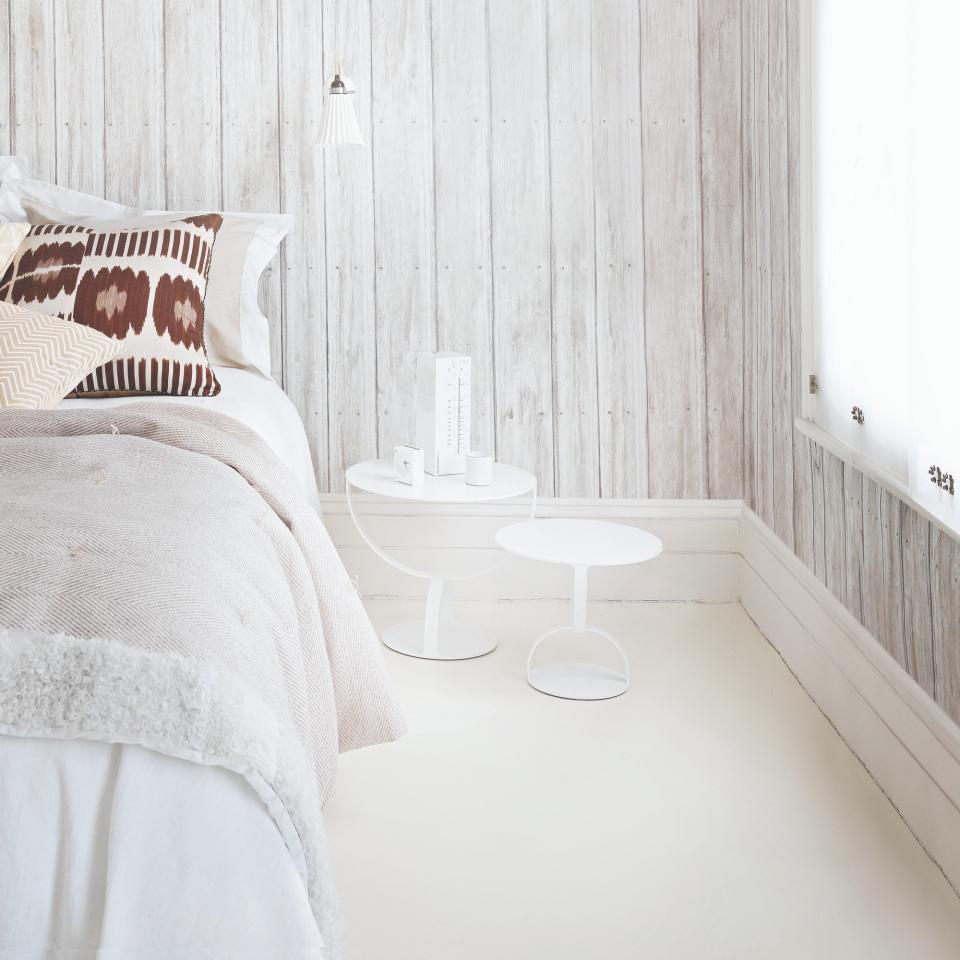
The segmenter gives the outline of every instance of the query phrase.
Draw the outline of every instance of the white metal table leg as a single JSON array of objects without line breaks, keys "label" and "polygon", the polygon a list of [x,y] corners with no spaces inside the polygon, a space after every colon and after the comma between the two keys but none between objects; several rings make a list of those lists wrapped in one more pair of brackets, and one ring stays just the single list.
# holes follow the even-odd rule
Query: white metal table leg
[{"label": "white metal table leg", "polygon": [[[373,540],[357,516],[352,494],[352,486],[348,483],[346,488],[349,512],[362,539],[375,554],[393,567],[412,576],[429,581],[424,619],[404,621],[386,628],[381,638],[387,647],[402,654],[425,659],[446,660],[460,660],[482,656],[493,651],[498,644],[491,632],[482,630],[474,625],[455,620],[449,616],[449,604],[444,601],[445,585],[452,579],[467,579],[463,576],[452,578],[441,577],[434,573],[411,567],[396,560]],[[504,562],[499,559],[489,570]]]},{"label": "white metal table leg", "polygon": [[[630,687],[630,668],[625,652],[619,643],[609,632],[586,623],[588,588],[588,566],[578,565],[574,568],[574,579],[572,603],[573,611],[572,627],[555,627],[540,635],[531,647],[527,662],[527,681],[534,689],[559,698],[581,700],[609,699],[621,695]],[[572,630],[576,634],[593,634],[607,641],[616,651],[622,664],[623,672],[587,662],[557,662],[534,667],[532,662],[538,649],[549,637]]]}]

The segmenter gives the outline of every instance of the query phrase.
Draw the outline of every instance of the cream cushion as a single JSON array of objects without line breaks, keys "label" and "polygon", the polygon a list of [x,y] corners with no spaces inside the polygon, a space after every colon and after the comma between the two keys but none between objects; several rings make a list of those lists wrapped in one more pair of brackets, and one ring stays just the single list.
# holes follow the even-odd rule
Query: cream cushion
[{"label": "cream cushion", "polygon": [[46,409],[54,406],[84,378],[102,365],[122,355],[124,348],[121,343],[89,327],[5,302],[0,302],[0,408]]}]

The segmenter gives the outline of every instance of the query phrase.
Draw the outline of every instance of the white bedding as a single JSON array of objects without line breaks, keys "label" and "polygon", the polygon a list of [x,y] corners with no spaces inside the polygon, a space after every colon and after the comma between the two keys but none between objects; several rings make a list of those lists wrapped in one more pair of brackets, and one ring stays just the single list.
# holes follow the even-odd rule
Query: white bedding
[{"label": "white bedding", "polygon": [[[79,740],[48,740],[0,736],[0,960],[52,958],[75,960],[177,960],[181,958],[331,958],[337,952],[324,948],[323,936],[338,942],[336,929],[320,931],[310,909],[300,869],[263,802],[245,778],[229,771],[158,754],[141,747]],[[275,383],[248,371],[218,367],[223,392],[216,398],[155,398],[158,403],[197,403],[234,417],[261,435],[299,480],[312,503],[319,505],[307,439],[296,409]],[[143,398],[65,400],[64,407],[116,406]]]},{"label": "white bedding", "polygon": [[320,506],[308,441],[302,422],[292,402],[275,382],[251,371],[218,366],[214,368],[221,385],[221,393],[214,397],[147,397],[139,396],[103,399],[78,398],[61,401],[60,406],[66,409],[88,407],[115,407],[134,402],[149,402],[197,405],[230,416],[243,423],[262,437],[282,462],[294,473],[312,504],[319,510]]},{"label": "white bedding", "polygon": [[174,960],[178,958],[327,958],[302,879],[267,809],[245,779],[230,771],[161,755],[141,747],[88,741],[0,737],[0,956],[6,960],[60,960]]}]

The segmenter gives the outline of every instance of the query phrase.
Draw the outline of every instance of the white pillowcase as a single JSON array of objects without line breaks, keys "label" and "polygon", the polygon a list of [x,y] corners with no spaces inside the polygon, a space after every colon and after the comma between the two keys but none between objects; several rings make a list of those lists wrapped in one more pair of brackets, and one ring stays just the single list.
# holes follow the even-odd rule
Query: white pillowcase
[{"label": "white pillowcase", "polygon": [[[292,215],[225,212],[213,253],[205,301],[205,344],[209,360],[213,364],[251,369],[270,377],[270,342],[269,321],[260,311],[258,299],[260,277],[293,225]],[[62,222],[66,221],[111,220],[125,221],[125,226],[143,225],[181,218],[192,213],[219,212],[205,209],[201,211],[145,211],[44,182],[20,178],[5,179],[0,187],[0,220],[6,211],[15,210],[20,215],[8,219]]]},{"label": "white pillowcase", "polygon": [[30,224],[25,222],[0,223],[0,278],[4,274],[14,255],[30,229]]}]

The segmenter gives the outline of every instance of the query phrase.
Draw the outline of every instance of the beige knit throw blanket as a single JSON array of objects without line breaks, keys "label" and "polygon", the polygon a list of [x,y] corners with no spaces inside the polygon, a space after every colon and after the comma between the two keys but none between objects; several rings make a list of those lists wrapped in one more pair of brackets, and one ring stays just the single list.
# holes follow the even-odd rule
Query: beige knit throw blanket
[{"label": "beige knit throw blanket", "polygon": [[144,745],[164,753],[226,767],[245,775],[264,797],[306,879],[316,911],[327,893],[317,889],[323,858],[321,808],[332,791],[338,752],[398,738],[405,726],[387,683],[373,630],[320,520],[302,495],[294,478],[257,435],[232,419],[192,406],[140,403],[106,410],[0,412],[0,732],[33,736],[78,737]]}]

